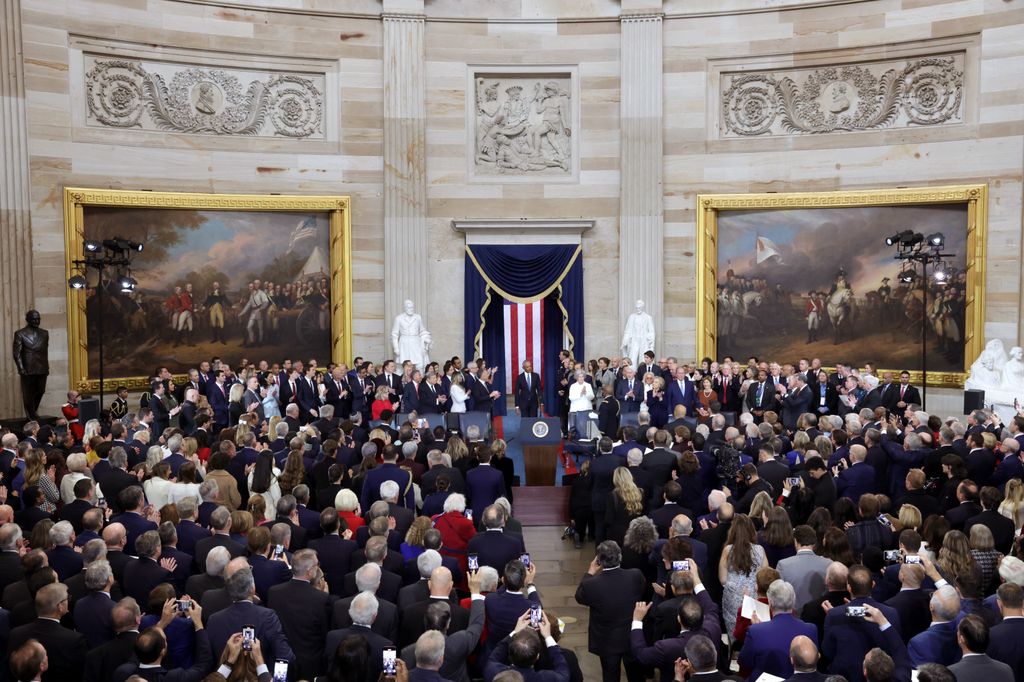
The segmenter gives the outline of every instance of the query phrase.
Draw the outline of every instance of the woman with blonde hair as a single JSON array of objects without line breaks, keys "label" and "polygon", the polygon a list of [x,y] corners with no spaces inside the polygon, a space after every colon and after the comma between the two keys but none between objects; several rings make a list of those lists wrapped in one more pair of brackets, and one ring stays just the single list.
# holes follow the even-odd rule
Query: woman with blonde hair
[{"label": "woman with blonde hair", "polygon": [[512,459],[507,457],[507,443],[502,439],[495,439],[490,446],[492,455],[490,465],[502,472],[504,479],[506,495],[510,502],[513,502],[513,492],[515,480],[514,463]]},{"label": "woman with blonde hair", "polygon": [[765,491],[757,493],[751,503],[750,510],[748,515],[757,530],[762,530],[767,522],[768,515],[774,506],[773,501],[769,493]]},{"label": "woman with blonde hair", "polygon": [[1015,534],[1019,535],[1024,524],[1024,485],[1020,478],[1012,478],[1006,483],[1005,490],[1005,496],[998,508],[999,513],[1013,521],[1015,525]]},{"label": "woman with blonde hair", "polygon": [[27,487],[34,486],[39,488],[44,496],[41,509],[50,515],[56,510],[56,506],[60,499],[60,493],[54,480],[56,470],[55,466],[46,467],[46,454],[42,449],[34,448],[28,451],[25,458],[25,467],[23,473],[23,483],[21,490]]},{"label": "woman with blonde hair", "polygon": [[60,487],[60,497],[65,505],[73,503],[76,498],[74,494],[74,486],[80,480],[86,478],[92,478],[91,473],[88,467],[86,453],[74,452],[68,455],[66,459],[66,465],[69,471],[61,480]]},{"label": "woman with blonde hair", "polygon": [[381,420],[381,414],[385,411],[390,411],[394,413],[397,409],[397,403],[391,403],[390,398],[391,386],[382,383],[376,390],[374,396],[374,400],[371,404],[371,419],[376,420]]},{"label": "woman with blonde hair", "polygon": [[468,399],[468,393],[465,389],[463,375],[459,372],[455,372],[451,378],[451,383],[449,391],[451,402],[450,413],[466,413],[466,403]]},{"label": "woman with blonde hair", "polygon": [[228,418],[228,426],[233,427],[237,426],[240,416],[245,412],[242,400],[245,389],[244,384],[240,383],[236,383],[231,386],[228,396],[229,403]]},{"label": "woman with blonde hair", "polygon": [[923,520],[921,512],[916,506],[909,504],[902,504],[899,510],[899,515],[897,521],[900,530],[911,529],[920,532]]},{"label": "woman with blonde hair", "polygon": [[834,447],[831,439],[826,436],[820,435],[814,439],[814,448],[826,463],[827,463],[834,452]]},{"label": "woman with blonde hair", "polygon": [[938,553],[936,564],[937,569],[948,582],[955,584],[958,578],[980,568],[972,555],[970,542],[965,534],[958,530],[951,530],[944,535],[941,549]]},{"label": "woman with blonde hair", "polygon": [[417,516],[409,528],[403,541],[400,546],[400,550],[405,561],[409,561],[415,559],[425,551],[423,541],[425,533],[433,527],[433,523],[430,517],[424,516]]},{"label": "woman with blonde hair", "polygon": [[982,590],[985,595],[989,595],[993,593],[998,585],[998,568],[1001,556],[994,546],[994,539],[991,530],[986,526],[980,523],[975,523],[970,530],[970,554],[980,569],[982,580]]},{"label": "woman with blonde hair", "polygon": [[247,535],[254,527],[254,517],[249,511],[243,510],[236,510],[230,513],[231,522],[230,527],[230,537],[244,546],[247,544]]},{"label": "woman with blonde hair", "polygon": [[787,461],[792,469],[804,463],[807,451],[811,448],[811,440],[808,434],[804,431],[797,431],[794,435],[792,441],[792,448],[786,455]]},{"label": "woman with blonde hair", "polygon": [[348,529],[352,531],[354,536],[357,529],[365,524],[365,520],[362,518],[358,496],[351,490],[347,488],[343,488],[337,494],[334,501],[334,505],[338,513],[340,519],[344,521]]},{"label": "woman with blonde hair", "polygon": [[605,513],[605,539],[615,541],[621,546],[624,541],[625,534],[632,520],[643,515],[644,509],[643,493],[636,484],[628,468],[620,466],[615,469],[613,475],[613,490],[609,493]]}]

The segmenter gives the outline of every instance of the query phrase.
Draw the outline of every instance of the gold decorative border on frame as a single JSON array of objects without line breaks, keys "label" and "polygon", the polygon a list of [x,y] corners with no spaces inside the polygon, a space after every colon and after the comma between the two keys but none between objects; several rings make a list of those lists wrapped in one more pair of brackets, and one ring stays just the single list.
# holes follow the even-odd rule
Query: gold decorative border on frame
[{"label": "gold decorative border on frame", "polygon": [[[70,188],[64,188],[65,276],[70,278],[74,271],[74,261],[84,258],[84,207],[90,206],[208,210],[257,211],[296,211],[329,213],[330,232],[329,241],[331,276],[331,354],[333,363],[343,362],[352,357],[352,338],[351,199],[347,196],[322,196],[223,194]],[[88,376],[88,345],[85,302],[86,292],[67,288],[67,308],[69,367],[69,384],[73,389],[91,393],[99,390],[99,378]],[[104,377],[104,391],[112,393],[119,384],[131,390],[148,390],[150,376],[131,376],[127,377]],[[180,376],[175,379],[181,382],[186,377]]]},{"label": "gold decorative border on frame", "polygon": [[[962,388],[970,365],[984,348],[985,280],[988,185],[982,184],[932,187],[820,192],[768,193],[703,195],[697,196],[697,359],[717,356],[717,292],[718,216],[721,211],[738,210],[777,210],[807,208],[832,208],[963,203],[968,207],[967,227],[965,334],[964,341],[964,372],[928,372],[928,386]],[[911,371],[911,382],[921,385],[921,371]],[[878,374],[887,371],[900,371],[896,369],[878,369]]]}]

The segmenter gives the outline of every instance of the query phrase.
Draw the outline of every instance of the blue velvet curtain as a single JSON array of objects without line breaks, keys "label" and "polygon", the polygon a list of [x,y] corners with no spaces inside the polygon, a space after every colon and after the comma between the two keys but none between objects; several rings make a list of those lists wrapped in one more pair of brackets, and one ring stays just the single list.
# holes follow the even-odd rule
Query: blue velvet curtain
[{"label": "blue velvet curtain", "polygon": [[[544,299],[544,394],[546,408],[555,411],[556,399],[555,377],[558,353],[563,347],[563,335],[568,335],[570,349],[577,358],[584,357],[584,340],[583,275],[580,245],[535,245],[523,246],[475,245],[466,247],[464,334],[466,359],[474,357],[481,346],[488,365],[502,367],[505,359],[503,299],[521,303]],[[495,374],[493,388],[503,393],[515,378]],[[495,414],[505,414],[504,401],[496,401]]]}]

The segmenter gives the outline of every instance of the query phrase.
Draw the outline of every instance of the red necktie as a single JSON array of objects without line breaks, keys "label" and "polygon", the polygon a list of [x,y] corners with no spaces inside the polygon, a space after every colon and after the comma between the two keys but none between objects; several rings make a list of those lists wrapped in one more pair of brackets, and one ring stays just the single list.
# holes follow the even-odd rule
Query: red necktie
[{"label": "red necktie", "polygon": [[906,386],[904,385],[902,386],[901,387],[900,396],[901,400],[903,399],[906,388]]}]

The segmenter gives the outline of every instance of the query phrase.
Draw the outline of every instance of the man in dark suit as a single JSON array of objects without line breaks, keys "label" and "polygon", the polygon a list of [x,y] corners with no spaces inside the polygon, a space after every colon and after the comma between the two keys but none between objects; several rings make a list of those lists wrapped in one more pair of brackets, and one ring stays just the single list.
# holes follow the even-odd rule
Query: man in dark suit
[{"label": "man in dark suit", "polygon": [[380,484],[387,480],[394,480],[399,486],[401,503],[408,509],[415,509],[414,492],[411,473],[399,468],[397,464],[398,450],[391,448],[384,450],[383,463],[379,466],[370,470],[365,476],[360,498],[361,509],[368,510],[372,504],[380,498]]},{"label": "man in dark suit", "polygon": [[958,643],[963,655],[961,661],[948,667],[958,680],[984,680],[988,682],[1013,682],[1016,672],[1006,663],[993,659],[986,653],[990,643],[990,629],[979,615],[968,615],[959,622],[957,629]]},{"label": "man in dark suit", "polygon": [[419,370],[415,370],[411,376],[411,380],[402,387],[401,412],[408,414],[414,412],[418,414],[421,412],[420,405],[420,389],[423,382],[423,375]]},{"label": "man in dark suit", "polygon": [[171,559],[174,563],[174,568],[170,571],[177,594],[186,594],[185,585],[191,574],[193,563],[193,556],[177,549],[177,533],[174,524],[168,520],[160,524],[158,530],[161,546],[160,555],[158,561],[163,566],[171,566]]},{"label": "man in dark suit", "polygon": [[219,659],[231,636],[239,632],[246,626],[254,627],[256,636],[260,641],[263,654],[267,660],[283,659],[294,663],[294,654],[283,631],[278,617],[274,611],[254,604],[255,586],[251,569],[244,568],[235,572],[225,580],[225,589],[233,602],[232,606],[211,616],[209,620],[208,631],[210,644],[214,657]]},{"label": "man in dark suit", "polygon": [[522,365],[522,371],[516,379],[514,401],[517,412],[521,417],[530,418],[538,416],[542,400],[542,390],[540,376],[534,372],[530,361],[524,361]]},{"label": "man in dark suit", "polygon": [[324,376],[324,383],[326,387],[325,402],[333,408],[335,416],[345,418],[351,413],[353,397],[348,378],[343,365],[339,365]]},{"label": "man in dark suit", "polygon": [[23,578],[21,558],[21,549],[24,545],[23,532],[18,525],[11,523],[0,524],[0,595],[11,584],[17,582]]},{"label": "man in dark suit", "polygon": [[914,637],[928,628],[930,623],[929,610],[929,593],[925,592],[921,586],[925,576],[923,566],[916,564],[897,564],[899,581],[901,585],[900,591],[884,603],[896,610],[899,615],[901,626],[901,635],[904,641],[908,642]]},{"label": "man in dark suit", "polygon": [[662,429],[656,432],[652,445],[652,451],[645,454],[640,467],[651,476],[653,488],[652,492],[655,503],[651,507],[660,505],[663,487],[672,479],[672,473],[677,470],[677,458],[675,453],[670,450],[672,439],[669,431]]},{"label": "man in dark suit", "polygon": [[480,566],[491,566],[501,574],[508,562],[519,558],[526,551],[522,537],[504,532],[504,513],[497,505],[490,505],[484,509],[480,517],[481,523],[484,530],[470,539],[467,548],[467,552],[477,554]]},{"label": "man in dark suit", "polygon": [[[1003,490],[1007,482],[1012,478],[1024,478],[1024,466],[1020,454],[1020,439],[1024,439],[1024,434],[1018,434],[1018,438],[1010,438],[1003,441],[1002,447],[1003,457],[988,483]],[[1017,417],[1011,424],[1016,424],[1016,419],[1024,420],[1022,417]]]},{"label": "man in dark suit", "polygon": [[232,558],[245,555],[245,548],[230,537],[230,512],[226,507],[220,506],[215,509],[210,517],[210,525],[214,534],[197,542],[195,546],[194,562],[197,569],[201,570],[205,569],[207,556],[214,547],[224,547]]},{"label": "man in dark suit", "polygon": [[798,417],[809,410],[813,396],[811,391],[806,384],[806,380],[798,374],[792,377],[792,386],[788,393],[778,401],[781,406],[783,426],[790,431],[795,431]]},{"label": "man in dark suit", "polygon": [[210,537],[211,533],[208,529],[198,525],[195,520],[197,510],[195,498],[184,498],[176,503],[180,520],[176,527],[177,537],[177,548],[184,553],[195,557],[197,542]]},{"label": "man in dark suit", "polygon": [[970,538],[971,527],[977,524],[987,526],[992,533],[995,549],[1005,555],[1009,555],[1015,537],[1015,526],[1014,521],[1002,515],[998,510],[1003,498],[997,487],[985,486],[980,490],[980,498],[983,511],[967,520],[964,525],[963,532]]},{"label": "man in dark suit", "polygon": [[63,506],[58,515],[58,520],[68,521],[72,526],[76,535],[83,531],[82,518],[85,512],[94,507],[92,501],[94,485],[93,479],[83,478],[75,482],[74,488],[75,500]]},{"label": "man in dark suit", "polygon": [[274,610],[280,620],[285,636],[293,648],[296,662],[296,678],[312,679],[321,668],[324,651],[323,644],[330,628],[331,604],[330,596],[310,585],[318,566],[317,554],[309,549],[296,552],[292,559],[292,580],[275,586],[270,589],[267,602],[268,607]]},{"label": "man in dark suit", "polygon": [[[569,671],[563,652],[551,636],[552,625],[544,614],[536,632],[531,629],[529,614],[523,614],[517,621],[516,628],[510,637],[503,637],[492,651],[484,667],[484,678],[490,681],[503,672],[511,670],[518,673],[519,677],[511,679],[521,679],[525,682],[564,682],[569,679]],[[542,652],[542,644],[546,646],[551,666],[550,670],[536,670],[535,666]]]},{"label": "man in dark suit", "polygon": [[873,582],[870,570],[858,563],[848,570],[848,588],[852,599],[846,604],[834,605],[825,617],[824,632],[821,653],[829,661],[828,672],[846,675],[851,682],[864,682],[862,664],[867,653],[873,648],[881,646],[878,627],[862,618],[849,616],[847,612],[851,606],[872,606],[882,612],[888,622],[899,632],[900,628],[899,616],[894,609],[871,598]]},{"label": "man in dark suit", "polygon": [[629,632],[633,608],[644,592],[645,580],[640,569],[621,569],[621,550],[615,541],[605,541],[598,545],[596,554],[576,591],[576,600],[580,605],[590,607],[590,616],[588,636],[588,650],[601,658],[603,682],[617,682],[620,678],[620,667],[624,664],[629,682],[642,682],[644,675],[643,668],[633,659],[629,649]]},{"label": "man in dark suit", "polygon": [[496,499],[506,495],[503,472],[491,466],[492,451],[487,447],[483,447],[477,450],[477,455],[480,465],[469,470],[466,474],[466,488],[467,506],[479,512],[493,504]]},{"label": "man in dark suit", "polygon": [[341,523],[336,508],[332,505],[324,509],[319,516],[322,537],[309,541],[309,548],[316,552],[331,594],[335,596],[343,595],[344,579],[345,575],[350,572],[352,554],[358,549],[357,543],[350,539],[351,533],[347,528],[343,529],[346,537],[342,537]]},{"label": "man in dark suit", "polygon": [[364,638],[369,645],[370,651],[367,680],[376,680],[380,675],[382,667],[382,657],[384,649],[395,645],[392,641],[372,630],[372,625],[377,617],[378,607],[378,600],[374,595],[368,592],[360,592],[352,600],[349,606],[348,613],[352,623],[350,626],[332,630],[327,635],[324,650],[328,652],[335,652],[340,642],[350,635],[355,635]]},{"label": "man in dark suit", "polygon": [[592,487],[592,506],[595,522],[595,538],[598,543],[605,539],[605,513],[608,497],[614,488],[613,481],[613,475],[616,468],[626,465],[626,458],[613,454],[612,439],[604,436],[598,443],[598,453],[591,463],[590,475],[593,480]]},{"label": "man in dark suit", "polygon": [[465,482],[461,472],[457,468],[446,466],[440,451],[433,451],[426,456],[430,468],[421,476],[420,485],[424,498],[432,492],[436,491],[436,483],[437,477],[443,474],[449,479],[449,492],[465,493]]},{"label": "man in dark suit", "polygon": [[[402,580],[400,575],[383,569],[383,565],[388,552],[387,541],[382,537],[370,537],[364,550],[366,564],[376,564],[382,570],[380,585],[377,591],[378,596],[393,603],[397,603],[398,594],[401,587]],[[345,576],[343,592],[347,597],[357,593],[356,571],[352,571]]]},{"label": "man in dark suit", "polygon": [[1024,677],[1024,647],[1020,646],[1024,638],[1024,590],[1015,583],[1008,582],[999,586],[996,594],[998,607],[1003,621],[991,628],[989,635],[990,642],[986,653],[995,660],[1005,663],[1013,669],[1018,679]]},{"label": "man in dark suit", "polygon": [[776,384],[768,379],[767,370],[758,370],[757,381],[749,386],[745,395],[744,405],[754,416],[756,421],[760,421],[765,411],[770,410],[774,407],[776,399]]},{"label": "man in dark suit", "polygon": [[397,604],[400,611],[404,613],[407,608],[416,603],[428,600],[430,596],[429,580],[434,570],[442,565],[440,554],[435,550],[423,551],[415,560],[418,579],[413,582],[407,584],[400,589]]},{"label": "man in dark suit", "polygon": [[958,505],[947,511],[945,516],[953,530],[963,530],[967,521],[979,515],[983,511],[976,501],[978,497],[978,485],[970,479],[966,479],[957,486],[956,493]]},{"label": "man in dark suit", "polygon": [[377,614],[371,627],[374,632],[394,643],[398,637],[399,613],[396,604],[381,598],[379,594],[382,572],[378,564],[366,564],[354,572],[355,588],[353,596],[346,597],[335,601],[333,606],[332,623],[335,627],[340,628],[348,627],[352,625],[349,609],[355,596],[362,593],[371,593],[377,598]]},{"label": "man in dark suit", "polygon": [[782,580],[775,580],[769,587],[767,594],[771,611],[771,619],[766,622],[755,622],[748,628],[738,662],[742,669],[751,671],[749,677],[756,680],[764,673],[786,678],[794,673],[790,657],[790,643],[797,637],[804,636],[816,643],[817,639],[816,629],[813,625],[802,622],[794,614],[796,596],[792,585]]},{"label": "man in dark suit", "polygon": [[75,533],[69,521],[61,521],[52,527],[49,532],[49,540],[55,546],[47,552],[49,564],[56,572],[59,580],[63,582],[82,570],[83,562],[80,553],[75,551],[74,546]]},{"label": "man in dark suit", "polygon": [[619,403],[621,413],[635,413],[639,412],[643,394],[642,382],[636,378],[635,371],[632,367],[628,367],[624,370],[622,380],[617,383],[615,390],[615,396]]},{"label": "man in dark suit", "polygon": [[454,588],[451,573],[447,568],[440,566],[433,570],[428,581],[429,595],[427,600],[413,603],[401,612],[401,622],[399,632],[399,646],[403,647],[413,643],[425,631],[424,616],[427,608],[433,601],[443,601],[449,604],[451,611],[450,631],[457,631],[464,630],[469,624],[469,614],[468,610],[460,606],[454,592]]},{"label": "man in dark suit", "polygon": [[115,633],[112,639],[98,646],[91,646],[84,662],[83,682],[106,682],[113,679],[114,671],[133,655],[135,643],[138,637],[141,618],[141,612],[139,606],[131,601],[122,600],[113,606],[110,612],[111,625]]},{"label": "man in dark suit", "polygon": [[196,430],[196,416],[197,408],[196,403],[199,394],[198,389],[187,389],[184,396],[185,400],[181,403],[179,415],[179,426],[185,436],[191,436]]},{"label": "man in dark suit", "polygon": [[84,585],[90,592],[75,601],[73,608],[73,618],[76,629],[85,636],[87,647],[91,650],[105,643],[114,637],[115,632],[112,621],[112,612],[116,605],[111,593],[115,584],[109,561],[97,560],[89,564],[84,571]]},{"label": "man in dark suit", "polygon": [[837,492],[840,496],[852,499],[855,503],[859,502],[862,495],[873,492],[875,483],[875,470],[864,461],[868,450],[862,445],[854,445],[849,448],[851,465],[840,470],[841,465],[837,464],[833,469],[833,475],[835,476]]},{"label": "man in dark suit", "polygon": [[[269,591],[272,587],[288,582],[293,574],[288,565],[288,544],[287,529],[274,526],[274,533],[277,537],[273,538],[270,530],[264,526],[253,528],[249,533],[247,539],[249,559],[257,594],[262,604],[266,604]],[[279,545],[282,552],[277,553]]]},{"label": "man in dark suit", "polygon": [[82,662],[86,656],[87,646],[84,636],[61,625],[60,620],[66,615],[68,607],[67,587],[59,582],[42,587],[36,594],[34,601],[37,618],[30,623],[14,628],[7,639],[8,652],[14,652],[30,639],[36,640],[46,649],[49,665],[47,670],[42,676],[43,682],[64,682],[68,680],[78,679],[81,675]]},{"label": "man in dark suit", "polygon": [[130,552],[134,551],[136,541],[144,533],[157,530],[157,525],[153,519],[159,519],[159,511],[152,508],[147,508],[143,488],[137,484],[124,489],[119,496],[123,512],[110,518],[110,523],[120,523],[126,528],[126,546]]},{"label": "man in dark suit", "polygon": [[897,498],[897,505],[909,504],[918,508],[923,519],[933,514],[941,514],[942,511],[938,500],[924,489],[926,482],[925,472],[921,469],[911,469],[906,476],[904,484],[906,490],[902,497]]},{"label": "man in dark suit", "polygon": [[700,405],[694,385],[686,376],[685,368],[680,366],[676,368],[675,377],[662,377],[666,382],[666,399],[668,403],[668,411],[674,414],[675,406],[682,405],[686,408],[688,415],[696,415]]},{"label": "man in dark suit", "polygon": [[931,595],[929,606],[932,621],[928,628],[911,639],[908,643],[908,653],[912,664],[916,667],[928,662],[933,662],[948,666],[960,660],[961,653],[957,644],[955,619],[960,611],[960,597],[951,585],[942,585]]},{"label": "man in dark suit", "polygon": [[917,405],[921,404],[920,393],[916,387],[910,385],[910,375],[908,371],[902,371],[900,375],[900,385],[888,390],[885,393],[885,406],[889,411],[894,413],[901,417],[908,406],[912,404]]},{"label": "man in dark suit", "polygon": [[376,377],[374,382],[377,388],[386,384],[389,389],[389,402],[394,403],[399,402],[402,395],[402,389],[401,376],[396,373],[396,363],[392,360],[388,360],[383,363],[381,370]]},{"label": "man in dark suit", "polygon": [[150,593],[154,587],[165,582],[174,584],[174,576],[169,569],[178,567],[176,561],[172,560],[161,563],[160,558],[162,547],[158,530],[144,532],[135,543],[135,549],[138,559],[125,567],[123,582],[123,586],[126,596],[132,597],[139,603],[148,603]]},{"label": "man in dark suit", "polygon": [[[168,654],[168,643],[164,628],[176,615],[173,603],[166,605],[157,625],[147,629],[138,635],[135,642],[133,660],[118,667],[112,678],[116,680],[124,680],[136,676],[148,682],[198,682],[214,664],[209,641],[205,634],[200,634],[204,629],[201,619],[201,607],[192,601],[192,607],[188,613],[197,634],[196,639],[195,659],[191,668],[176,668],[168,669],[163,666],[163,660]],[[232,642],[232,649],[236,659],[240,646],[240,635]]]},{"label": "man in dark suit", "polygon": [[969,433],[966,437],[967,443],[970,449],[965,459],[968,477],[980,486],[988,485],[996,469],[996,457],[993,451],[985,447],[983,432]]},{"label": "man in dark suit", "polygon": [[298,379],[295,400],[299,408],[299,418],[302,424],[307,424],[318,418],[319,414],[320,399],[316,377],[316,367],[310,366],[305,369],[304,375]]},{"label": "man in dark suit", "polygon": [[492,650],[500,640],[513,632],[520,617],[534,605],[540,603],[537,591],[533,584],[537,569],[533,561],[528,568],[517,559],[506,564],[503,570],[503,584],[501,588],[487,594],[485,598],[485,610],[488,632],[485,649]]},{"label": "man in dark suit", "polygon": [[662,495],[663,505],[651,513],[650,517],[658,531],[659,537],[666,539],[670,537],[670,532],[673,520],[678,515],[692,516],[692,512],[681,505],[682,487],[675,481],[671,480],[664,485]]},{"label": "man in dark suit", "polygon": [[166,396],[166,384],[162,381],[154,381],[151,385],[149,407],[152,411],[153,415],[152,434],[153,442],[157,441],[165,430],[169,427],[170,422],[170,418],[178,414],[181,408],[177,406],[173,408],[169,407]]},{"label": "man in dark suit", "polygon": [[825,682],[829,676],[817,671],[819,656],[818,649],[814,642],[808,637],[802,635],[793,639],[789,646],[789,660],[794,672],[785,682]]}]

